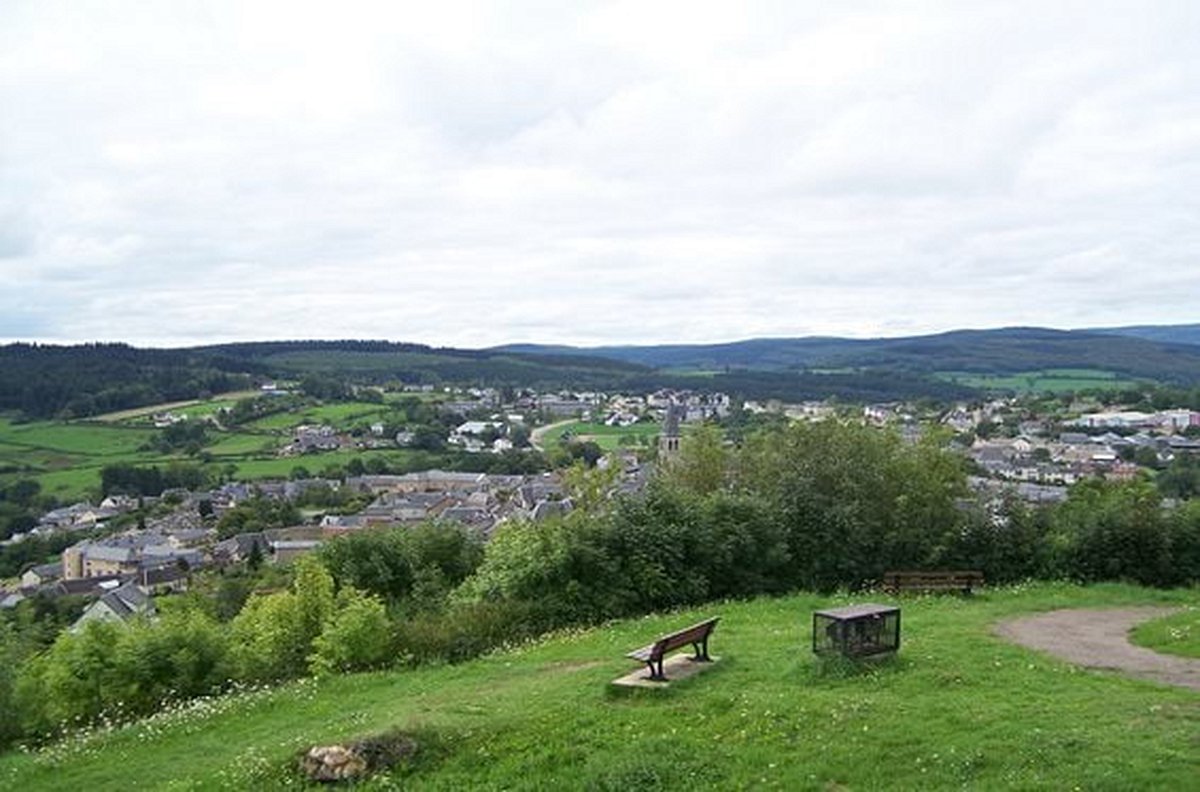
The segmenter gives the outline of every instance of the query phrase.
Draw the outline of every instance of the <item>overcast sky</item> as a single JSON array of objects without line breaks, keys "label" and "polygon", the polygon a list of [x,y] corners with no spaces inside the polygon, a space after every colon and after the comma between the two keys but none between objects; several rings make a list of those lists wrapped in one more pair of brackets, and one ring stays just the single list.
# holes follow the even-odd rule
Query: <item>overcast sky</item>
[{"label": "overcast sky", "polygon": [[894,336],[964,327],[1200,322],[1200,2],[883,2],[675,3],[197,2],[3,0],[0,4],[0,340],[120,340],[156,346],[283,338],[376,338],[473,347],[520,341],[575,344],[701,342],[798,335]]}]

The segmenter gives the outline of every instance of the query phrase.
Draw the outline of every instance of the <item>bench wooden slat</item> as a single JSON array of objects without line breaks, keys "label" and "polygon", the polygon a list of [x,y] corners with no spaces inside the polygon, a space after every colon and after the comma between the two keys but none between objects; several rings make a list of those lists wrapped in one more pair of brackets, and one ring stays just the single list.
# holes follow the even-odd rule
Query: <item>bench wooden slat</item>
[{"label": "bench wooden slat", "polygon": [[626,656],[648,664],[650,672],[650,679],[664,681],[663,664],[666,653],[689,645],[693,646],[696,654],[693,659],[700,662],[708,661],[707,641],[720,617],[715,617],[661,637],[656,642],[629,653]]},{"label": "bench wooden slat", "polygon": [[984,574],[976,570],[954,570],[952,571],[896,571],[886,572],[883,577],[884,588],[893,592],[906,591],[960,591],[970,594],[973,588],[984,584]]}]

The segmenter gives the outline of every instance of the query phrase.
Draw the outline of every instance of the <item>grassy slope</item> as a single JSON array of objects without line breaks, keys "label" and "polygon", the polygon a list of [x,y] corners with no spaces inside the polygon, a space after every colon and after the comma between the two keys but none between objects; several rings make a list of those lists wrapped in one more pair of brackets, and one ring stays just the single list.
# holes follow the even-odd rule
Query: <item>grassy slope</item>
[{"label": "grassy slope", "polygon": [[1200,607],[1192,607],[1182,612],[1163,618],[1144,623],[1131,631],[1131,639],[1134,643],[1164,653],[1200,658]]},{"label": "grassy slope", "polygon": [[[513,788],[653,789],[658,788],[904,789],[953,788],[1186,788],[1200,775],[1200,695],[1106,673],[1083,671],[991,637],[991,624],[1017,613],[1061,607],[1197,601],[1197,592],[1155,592],[1123,586],[1042,585],[987,593],[971,600],[926,598],[904,600],[904,643],[899,660],[860,674],[821,672],[808,651],[810,611],[835,600],[806,596],[713,605],[689,612],[621,622],[453,667],[350,676],[300,684],[207,706],[213,713],[163,718],[104,735],[60,744],[41,753],[0,756],[0,787],[19,789],[115,789],[131,781],[152,789],[276,788],[297,783],[288,770],[294,751],[311,743],[350,737],[397,726],[418,731],[428,746],[414,766],[403,771],[405,787],[438,789]],[[724,617],[711,646],[724,660],[718,668],[666,690],[617,695],[606,684],[632,667],[621,655],[660,634],[712,613]]]}]

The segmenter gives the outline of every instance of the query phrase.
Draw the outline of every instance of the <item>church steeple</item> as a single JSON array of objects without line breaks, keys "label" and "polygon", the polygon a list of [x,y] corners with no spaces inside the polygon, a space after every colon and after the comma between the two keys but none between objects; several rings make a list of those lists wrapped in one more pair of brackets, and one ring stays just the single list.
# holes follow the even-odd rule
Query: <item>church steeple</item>
[{"label": "church steeple", "polygon": [[664,419],[662,432],[659,437],[659,458],[665,460],[677,454],[679,450],[680,438],[680,424],[684,407],[673,402],[668,405]]}]

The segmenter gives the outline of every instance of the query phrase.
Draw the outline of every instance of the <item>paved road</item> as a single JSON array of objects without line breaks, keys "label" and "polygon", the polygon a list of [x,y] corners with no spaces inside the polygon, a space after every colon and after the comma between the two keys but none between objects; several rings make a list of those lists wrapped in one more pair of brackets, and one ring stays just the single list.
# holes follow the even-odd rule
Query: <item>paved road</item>
[{"label": "paved road", "polygon": [[546,434],[554,430],[577,422],[577,419],[572,418],[536,428],[531,433],[530,438],[530,442],[533,447],[540,451],[544,451],[545,449],[541,441]]}]

